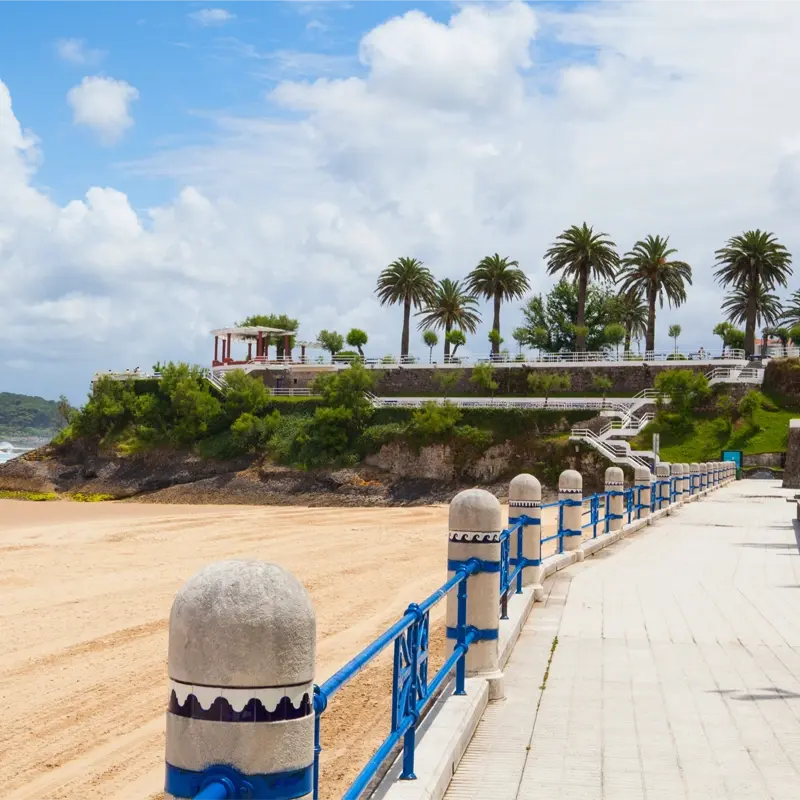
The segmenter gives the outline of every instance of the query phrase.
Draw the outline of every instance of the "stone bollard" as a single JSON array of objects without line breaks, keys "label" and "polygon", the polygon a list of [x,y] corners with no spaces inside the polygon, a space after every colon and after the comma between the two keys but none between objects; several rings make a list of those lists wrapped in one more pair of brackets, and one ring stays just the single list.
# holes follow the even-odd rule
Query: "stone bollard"
[{"label": "stone bollard", "polygon": [[604,490],[608,493],[613,493],[608,497],[607,506],[609,519],[607,527],[609,532],[618,531],[622,529],[624,522],[624,474],[621,468],[612,466],[606,469],[605,474]]},{"label": "stone bollard", "polygon": [[[489,700],[497,700],[504,696],[503,676],[499,666],[500,574],[502,514],[500,503],[491,493],[481,489],[469,489],[458,493],[450,503],[449,513],[448,578],[453,577],[456,570],[475,558],[481,563],[480,570],[467,578],[466,624],[477,629],[477,637],[469,647],[465,661],[467,677],[485,677],[489,684]],[[453,590],[447,595],[446,617],[447,637],[451,644],[450,651],[455,647],[458,634],[458,590]]]},{"label": "stone bollard", "polygon": [[683,497],[682,494],[682,476],[683,472],[682,465],[678,463],[671,464],[671,475],[673,480],[674,492],[674,501],[676,505],[682,504]]},{"label": "stone bollard", "polygon": [[682,496],[682,501],[685,503],[688,499],[690,495],[690,468],[688,463],[681,463],[682,473],[682,477],[681,488],[683,493]]},{"label": "stone bollard", "polygon": [[634,474],[634,506],[640,505],[636,513],[636,519],[645,519],[650,516],[651,511],[652,489],[652,475],[650,471],[647,467],[635,467]]},{"label": "stone bollard", "polygon": [[690,469],[690,487],[692,496],[696,496],[699,492],[699,480],[700,466],[698,462],[694,462],[689,465]]},{"label": "stone bollard", "polygon": [[[670,503],[670,490],[669,481],[671,466],[668,462],[663,462],[656,465],[656,477],[659,484],[657,489],[658,493],[658,498],[657,509],[667,508]],[[662,481],[668,481],[663,484]]]},{"label": "stone bollard", "polygon": [[699,465],[700,491],[704,493],[708,490],[708,466],[707,462],[701,462]]},{"label": "stone bollard", "polygon": [[529,474],[520,474],[513,478],[509,485],[509,527],[515,524],[522,515],[528,517],[530,522],[522,527],[522,553],[518,553],[518,536],[513,533],[509,551],[517,558],[521,555],[530,562],[532,566],[525,566],[522,571],[522,586],[532,586],[535,601],[543,601],[541,555],[541,485],[538,479]]},{"label": "stone bollard", "polygon": [[578,561],[583,561],[583,552],[580,548],[582,541],[582,521],[583,517],[582,498],[582,477],[580,473],[574,470],[565,470],[560,474],[558,486],[559,492],[559,501],[565,500],[578,503],[570,505],[564,505],[561,509],[563,528],[565,532],[563,546],[565,551],[578,551]]},{"label": "stone bollard", "polygon": [[215,797],[311,798],[313,786],[314,732],[313,684],[315,664],[315,615],[309,596],[299,580],[277,565],[256,561],[233,560],[210,564],[191,577],[175,596],[169,620],[168,668],[170,687],[166,724],[166,798],[193,798],[208,784],[227,788],[227,794],[206,794]]}]

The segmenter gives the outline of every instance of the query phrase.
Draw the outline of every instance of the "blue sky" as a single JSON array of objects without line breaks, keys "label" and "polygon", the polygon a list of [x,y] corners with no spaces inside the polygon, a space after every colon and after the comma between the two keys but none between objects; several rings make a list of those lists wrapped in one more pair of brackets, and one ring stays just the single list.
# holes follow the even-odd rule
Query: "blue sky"
[{"label": "blue sky", "polygon": [[[656,348],[669,348],[668,325],[681,323],[685,349],[712,348],[722,294],[713,279],[713,252],[729,237],[751,226],[772,230],[791,248],[800,249],[800,105],[790,99],[800,96],[800,3],[607,2],[598,3],[159,3],[0,3],[0,340],[0,389],[82,400],[93,372],[179,359],[207,364],[212,346],[209,331],[254,313],[285,312],[300,319],[302,337],[312,339],[320,329],[362,327],[369,333],[368,353],[380,356],[399,350],[400,310],[379,307],[372,292],[378,272],[399,255],[422,257],[437,277],[462,278],[488,252],[518,259],[537,294],[552,286],[542,255],[561,229],[584,220],[610,235],[623,251],[648,233],[666,235],[695,272],[687,304],[658,312]],[[508,343],[521,316],[520,302],[504,305],[501,329]],[[487,350],[488,308],[484,324],[465,349],[476,356]]]}]

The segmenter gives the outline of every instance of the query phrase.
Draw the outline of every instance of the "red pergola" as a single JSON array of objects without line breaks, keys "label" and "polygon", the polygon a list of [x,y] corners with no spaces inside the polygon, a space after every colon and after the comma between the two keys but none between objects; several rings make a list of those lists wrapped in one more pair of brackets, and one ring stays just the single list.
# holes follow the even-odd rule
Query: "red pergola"
[{"label": "red pergola", "polygon": [[[218,329],[210,331],[214,338],[214,353],[212,365],[217,366],[244,364],[255,362],[269,362],[268,350],[270,338],[274,336],[283,336],[283,356],[282,361],[291,361],[291,338],[296,332],[274,328],[258,326],[247,326]],[[234,341],[246,342],[248,347],[246,360],[239,360],[232,358],[232,345]],[[253,353],[253,347],[255,343],[255,357]]]}]

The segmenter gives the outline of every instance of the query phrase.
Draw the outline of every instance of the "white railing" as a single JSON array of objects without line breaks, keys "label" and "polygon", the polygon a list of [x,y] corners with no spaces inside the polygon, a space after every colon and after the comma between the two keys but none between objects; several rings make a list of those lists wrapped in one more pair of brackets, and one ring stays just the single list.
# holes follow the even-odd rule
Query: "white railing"
[{"label": "white railing", "polygon": [[629,443],[615,443],[603,440],[589,428],[574,428],[571,433],[570,440],[584,441],[614,463],[622,463],[634,467],[641,466],[650,468],[648,462],[631,452]]},{"label": "white railing", "polygon": [[740,368],[725,368],[717,367],[706,373],[706,377],[711,385],[719,383],[732,383],[761,384],[763,380],[764,371],[762,370],[750,367]]},{"label": "white railing", "polygon": [[126,370],[115,372],[112,371],[95,373],[91,380],[92,384],[96,383],[99,379],[104,378],[110,379],[115,381],[138,380],[159,380],[162,374],[158,372],[153,372],[149,373],[136,370]]},{"label": "white railing", "polygon": [[228,387],[223,375],[218,375],[213,371],[209,371],[205,376],[209,383],[216,388],[222,393],[226,392]]},{"label": "white railing", "polygon": [[628,413],[631,400],[627,398],[602,399],[598,398],[526,398],[513,398],[413,397],[383,397],[371,396],[372,405],[377,408],[420,408],[429,403],[441,404],[449,403],[459,408],[505,408],[559,410],[593,410],[624,415]]},{"label": "white railing", "polygon": [[312,395],[311,389],[307,388],[268,388],[269,394],[273,396],[307,397]]}]

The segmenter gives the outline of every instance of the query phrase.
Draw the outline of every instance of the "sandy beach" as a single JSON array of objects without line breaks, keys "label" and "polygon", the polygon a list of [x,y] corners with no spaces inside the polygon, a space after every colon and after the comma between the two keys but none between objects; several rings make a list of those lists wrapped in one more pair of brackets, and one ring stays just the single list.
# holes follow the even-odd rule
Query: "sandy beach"
[{"label": "sandy beach", "polygon": [[[0,777],[6,798],[156,798],[162,794],[168,614],[175,592],[187,578],[207,563],[228,558],[255,558],[279,563],[298,575],[312,596],[318,619],[318,683],[325,679],[398,618],[410,602],[421,600],[446,580],[447,507],[356,509],[327,508],[51,503],[0,501],[0,613],[3,635],[0,645],[0,696],[7,720],[0,734]],[[386,734],[389,724],[390,660],[388,652],[378,664],[346,688],[323,717],[323,798],[338,798]],[[443,603],[432,617],[432,661],[441,659]]]}]

